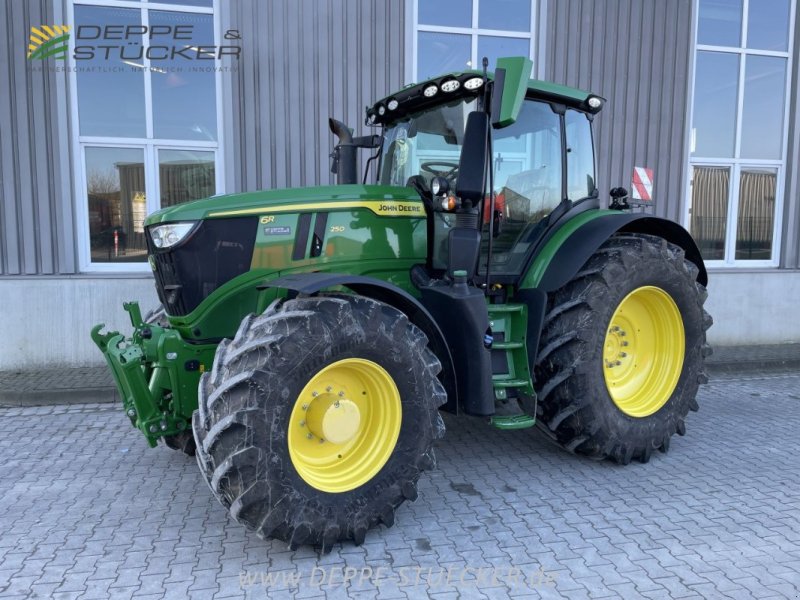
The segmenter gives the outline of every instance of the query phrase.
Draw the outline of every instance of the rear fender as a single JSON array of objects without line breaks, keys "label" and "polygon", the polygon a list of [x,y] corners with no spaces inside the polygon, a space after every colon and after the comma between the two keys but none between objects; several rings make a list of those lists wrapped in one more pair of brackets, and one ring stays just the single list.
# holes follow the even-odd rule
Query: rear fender
[{"label": "rear fender", "polygon": [[[607,240],[616,233],[640,233],[661,237],[683,249],[687,259],[696,265],[699,271],[697,281],[703,285],[707,285],[707,272],[700,251],[689,233],[680,225],[672,221],[648,215],[604,211],[595,213],[583,213],[574,218],[586,220],[565,237],[556,231],[537,254],[522,279],[520,288],[537,288],[547,292],[552,292],[562,287],[573,278],[592,255]],[[570,228],[571,222],[567,221],[560,229]]]}]

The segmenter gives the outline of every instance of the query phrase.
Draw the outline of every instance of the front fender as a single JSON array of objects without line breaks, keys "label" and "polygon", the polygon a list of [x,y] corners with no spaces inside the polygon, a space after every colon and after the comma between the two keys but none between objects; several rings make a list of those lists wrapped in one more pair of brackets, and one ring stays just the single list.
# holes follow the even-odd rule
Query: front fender
[{"label": "front fender", "polygon": [[435,320],[425,307],[415,298],[395,285],[372,277],[333,273],[312,272],[287,275],[261,284],[257,289],[277,288],[307,295],[313,295],[323,290],[337,286],[345,287],[356,293],[390,305],[404,313],[414,325],[420,328],[427,337],[431,349],[443,365],[440,379],[448,395],[448,402],[441,408],[456,413],[458,404],[458,393],[453,359],[443,334]]}]

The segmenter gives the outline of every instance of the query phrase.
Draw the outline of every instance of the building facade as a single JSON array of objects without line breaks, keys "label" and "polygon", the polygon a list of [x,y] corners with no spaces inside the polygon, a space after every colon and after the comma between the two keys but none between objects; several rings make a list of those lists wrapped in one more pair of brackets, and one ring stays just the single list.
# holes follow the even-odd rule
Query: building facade
[{"label": "building facade", "polygon": [[800,45],[797,0],[357,0],[163,0],[11,0],[0,7],[0,33],[5,41],[0,61],[0,163],[0,301],[4,307],[0,369],[93,364],[102,360],[87,332],[98,321],[125,332],[128,326],[121,302],[138,298],[145,309],[157,303],[144,245],[142,218],[154,209],[215,194],[332,183],[329,154],[334,143],[326,121],[331,115],[364,134],[364,106],[407,84],[437,73],[479,67],[482,56],[529,55],[537,77],[593,91],[609,100],[595,123],[598,186],[604,199],[612,186],[630,186],[634,166],[653,169],[654,212],[685,225],[700,245],[710,271],[708,308],[716,320],[709,337],[717,345],[798,342],[800,338],[795,299],[800,298],[800,102],[798,95]]}]

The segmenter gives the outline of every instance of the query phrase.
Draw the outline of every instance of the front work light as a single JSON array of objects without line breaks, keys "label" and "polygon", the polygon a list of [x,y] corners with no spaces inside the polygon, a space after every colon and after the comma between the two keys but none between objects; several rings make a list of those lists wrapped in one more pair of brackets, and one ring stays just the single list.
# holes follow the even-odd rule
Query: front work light
[{"label": "front work light", "polygon": [[170,223],[151,227],[149,231],[151,238],[155,247],[161,249],[171,247],[180,242],[194,228],[195,222],[183,222],[181,223]]},{"label": "front work light", "polygon": [[594,96],[592,96],[588,98],[587,102],[590,107],[594,109],[598,109],[602,106],[603,102],[601,98]]},{"label": "front work light", "polygon": [[438,91],[438,89],[436,85],[432,84],[424,88],[423,92],[424,96],[429,98],[434,96]]},{"label": "front work light", "polygon": [[464,82],[464,87],[469,90],[474,90],[480,87],[483,83],[483,77],[474,77],[469,79]]},{"label": "front work light", "polygon": [[448,93],[456,91],[460,86],[460,81],[453,79],[444,82],[441,84],[441,88],[444,92]]}]

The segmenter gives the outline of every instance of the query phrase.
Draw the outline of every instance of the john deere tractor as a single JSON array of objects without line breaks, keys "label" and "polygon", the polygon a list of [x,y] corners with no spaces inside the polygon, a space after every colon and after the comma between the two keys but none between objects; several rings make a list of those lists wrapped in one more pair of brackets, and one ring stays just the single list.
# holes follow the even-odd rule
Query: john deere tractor
[{"label": "john deere tractor", "polygon": [[[340,540],[364,541],[366,532],[379,524],[392,525],[398,506],[416,498],[419,474],[435,466],[433,443],[445,433],[439,410],[485,419],[503,430],[535,426],[567,451],[595,459],[647,462],[655,450],[666,452],[675,433],[684,435],[687,412],[694,410],[707,354],[706,272],[699,250],[685,229],[670,221],[621,209],[600,209],[591,126],[605,100],[588,92],[531,79],[529,59],[500,58],[494,72],[475,70],[448,74],[406,87],[366,108],[366,122],[374,134],[357,137],[339,121],[329,122],[339,141],[332,156],[338,185],[220,196],[162,209],[145,219],[149,258],[162,308],[143,318],[136,302],[125,304],[134,328],[129,337],[96,326],[91,333],[113,372],[128,418],[153,447],[159,442],[194,455],[212,492],[235,519],[262,536],[329,549]],[[358,148],[376,157],[365,165],[364,184],[357,182]]]}]

